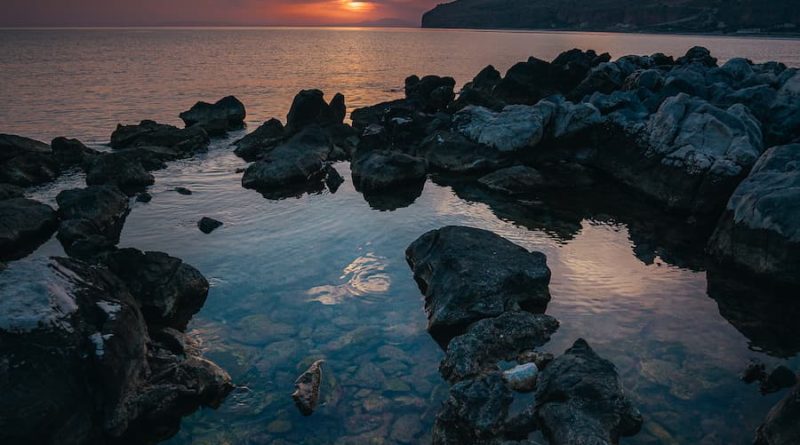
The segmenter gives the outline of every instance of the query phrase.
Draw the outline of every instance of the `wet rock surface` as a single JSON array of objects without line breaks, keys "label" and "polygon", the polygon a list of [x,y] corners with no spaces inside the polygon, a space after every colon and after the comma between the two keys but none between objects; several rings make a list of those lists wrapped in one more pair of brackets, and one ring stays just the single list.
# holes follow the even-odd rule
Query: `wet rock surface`
[{"label": "wet rock surface", "polygon": [[212,104],[205,102],[198,102],[190,109],[180,114],[180,118],[183,120],[187,127],[198,126],[202,128],[210,135],[220,135],[225,133],[230,130],[235,130],[243,127],[246,116],[245,105],[234,96],[227,96]]},{"label": "wet rock surface", "polygon": [[530,252],[491,232],[469,227],[450,226],[426,233],[412,243],[406,251],[406,258],[414,273],[414,277],[425,297],[425,309],[428,315],[428,330],[436,337],[448,337],[463,331],[467,325],[480,319],[498,316],[509,310],[522,309],[543,311],[550,299],[548,287],[550,275],[545,256],[537,252]]},{"label": "wet rock surface", "polygon": [[61,169],[49,145],[32,139],[14,135],[0,134],[0,183],[6,183],[24,187],[50,182],[60,174]]},{"label": "wet rock surface", "polygon": [[221,221],[208,217],[203,217],[198,221],[197,225],[200,231],[204,233],[208,234],[212,232],[223,225]]},{"label": "wet rock surface", "polygon": [[417,183],[424,183],[426,176],[426,165],[424,160],[402,153],[371,151],[356,155],[351,165],[353,181],[358,190],[371,191],[390,190],[394,188]]},{"label": "wet rock surface", "polygon": [[68,254],[82,258],[87,258],[111,248],[118,243],[122,227],[129,211],[128,197],[114,186],[103,185],[101,186],[90,186],[84,189],[73,189],[60,192],[56,198],[59,207],[58,212],[61,222],[57,235]]},{"label": "wet rock surface", "polygon": [[764,422],[757,430],[754,445],[788,445],[800,442],[800,422],[797,421],[800,416],[800,385],[797,385],[779,402],[770,410]]},{"label": "wet rock surface", "polygon": [[634,435],[640,430],[643,420],[641,415],[624,394],[616,369],[612,363],[599,357],[584,340],[578,339],[573,346],[547,366],[540,374],[537,385],[536,397],[537,403],[536,416],[544,434],[552,445],[583,443],[610,444],[617,443],[620,437]]},{"label": "wet rock surface", "polygon": [[13,198],[11,199],[0,200],[0,259],[13,259],[23,256],[33,250],[53,233],[58,225],[58,217],[55,211],[49,206],[30,199],[22,198]]},{"label": "wet rock surface", "polygon": [[206,150],[209,144],[209,137],[207,132],[199,127],[191,127],[183,129],[149,120],[145,120],[136,125],[119,125],[111,136],[110,144],[113,149],[121,149],[137,147],[153,146],[173,148],[183,155],[187,155]]},{"label": "wet rock surface", "polygon": [[295,382],[295,390],[292,397],[298,409],[303,415],[308,416],[312,414],[316,408],[319,401],[322,376],[322,370],[323,360],[316,361],[302,374],[298,378]]}]

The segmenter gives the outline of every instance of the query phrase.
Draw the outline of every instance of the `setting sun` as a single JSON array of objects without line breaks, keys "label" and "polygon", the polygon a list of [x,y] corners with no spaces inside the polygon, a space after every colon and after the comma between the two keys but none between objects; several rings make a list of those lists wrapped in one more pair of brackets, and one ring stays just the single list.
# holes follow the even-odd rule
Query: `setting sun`
[{"label": "setting sun", "polygon": [[356,1],[352,1],[345,0],[343,3],[345,8],[349,10],[358,12],[367,11],[372,9],[372,5],[368,2]]}]

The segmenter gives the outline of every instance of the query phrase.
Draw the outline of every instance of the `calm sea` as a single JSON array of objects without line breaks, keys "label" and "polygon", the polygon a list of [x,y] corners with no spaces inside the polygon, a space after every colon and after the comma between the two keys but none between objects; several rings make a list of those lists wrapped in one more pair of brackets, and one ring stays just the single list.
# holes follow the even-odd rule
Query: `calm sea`
[{"label": "calm sea", "polygon": [[[173,444],[225,444],[427,443],[438,406],[448,391],[436,372],[442,353],[426,333],[422,299],[403,257],[406,246],[425,231],[452,223],[490,229],[528,248],[545,252],[553,272],[551,313],[562,326],[546,349],[559,354],[580,336],[617,365],[625,385],[645,416],[644,432],[624,444],[746,444],[778,395],[763,397],[737,378],[749,358],[798,366],[797,343],[780,337],[786,326],[769,325],[768,330],[727,281],[710,280],[699,246],[623,191],[609,190],[605,199],[579,196],[547,196],[525,203],[491,201],[469,187],[430,182],[412,205],[390,212],[373,209],[352,187],[347,163],[335,166],[349,180],[338,192],[274,201],[241,187],[236,169],[245,165],[228,147],[243,131],[215,141],[209,152],[157,171],[151,204],[134,203],[120,245],[167,252],[197,266],[213,283],[208,302],[190,326],[209,357],[227,369],[240,386],[219,410],[203,410],[186,419]],[[95,29],[89,30],[0,30],[0,131],[46,140],[59,136],[77,137],[92,145],[105,143],[116,124],[151,119],[179,125],[178,114],[196,102],[234,94],[247,105],[249,130],[272,116],[284,118],[295,92],[306,87],[345,93],[350,109],[402,96],[403,79],[410,73],[452,75],[461,85],[489,63],[502,71],[530,55],[548,60],[573,47],[609,52],[614,56],[660,52],[681,56],[692,45],[703,44],[723,61],[735,56],[800,66],[800,40],[589,33],[334,29]],[[294,380],[311,358],[327,358],[325,404],[310,418],[299,416],[290,399]],[[84,183],[77,173],[31,193],[49,203],[60,189]],[[194,225],[202,215],[220,219],[225,225],[210,235],[202,235]],[[64,254],[54,238],[32,256]],[[10,264],[5,280],[27,264],[24,260]],[[193,189],[191,197],[172,192],[176,185]]]}]

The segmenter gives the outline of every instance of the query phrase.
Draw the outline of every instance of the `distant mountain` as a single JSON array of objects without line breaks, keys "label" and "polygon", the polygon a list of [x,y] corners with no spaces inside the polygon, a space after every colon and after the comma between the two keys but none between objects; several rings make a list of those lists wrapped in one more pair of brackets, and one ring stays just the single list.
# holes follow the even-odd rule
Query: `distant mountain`
[{"label": "distant mountain", "polygon": [[695,32],[745,32],[800,33],[800,0],[457,0],[451,3],[441,4],[423,15],[422,26],[428,28],[535,29],[556,29],[612,31]]},{"label": "distant mountain", "polygon": [[353,26],[370,27],[416,27],[417,25],[409,21],[397,18],[385,18],[377,20],[359,22],[357,23],[351,25]]}]

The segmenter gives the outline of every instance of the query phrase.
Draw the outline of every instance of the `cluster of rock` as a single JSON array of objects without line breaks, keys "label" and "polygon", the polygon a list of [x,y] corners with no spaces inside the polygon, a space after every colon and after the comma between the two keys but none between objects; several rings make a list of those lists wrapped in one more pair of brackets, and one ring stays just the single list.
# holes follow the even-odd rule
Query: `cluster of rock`
[{"label": "cluster of rock", "polygon": [[[550,298],[548,288],[550,273],[544,254],[528,251],[491,232],[469,227],[449,226],[424,234],[408,247],[406,257],[425,299],[429,330],[447,352],[439,367],[441,375],[452,384],[448,398],[437,415],[433,435],[433,444],[528,444],[529,433],[540,429],[551,444],[595,443],[600,444],[618,443],[619,437],[635,435],[641,427],[642,417],[626,397],[614,365],[596,354],[582,338],[561,356],[554,358],[535,349],[547,343],[559,325],[558,321],[543,313]],[[534,390],[533,399],[522,402],[524,408],[512,409],[515,399]],[[500,364],[516,362],[516,366],[503,370]]]},{"label": "cluster of rock", "polygon": [[[152,170],[165,167],[164,162],[189,156],[207,147],[210,139],[203,125],[216,125],[217,108],[230,109],[232,100],[227,98],[212,107],[197,106],[188,113],[186,130],[145,120],[138,125],[119,126],[111,138],[111,152],[98,152],[73,139],[57,138],[49,145],[19,136],[0,135],[0,260],[23,258],[55,232],[69,258],[25,261],[9,266],[0,276],[0,383],[5,402],[0,407],[0,443],[154,443],[177,433],[181,417],[202,406],[217,407],[233,387],[229,375],[215,364],[203,358],[198,345],[185,332],[190,319],[204,305],[210,284],[197,269],[165,253],[116,248],[134,193],[153,183]],[[56,198],[58,209],[23,197],[26,187],[54,180],[62,171],[77,167],[85,170],[87,187],[61,191]],[[240,114],[227,113],[227,129],[240,125],[244,115],[243,106]],[[219,227],[219,221],[205,220],[198,224],[203,231]]]}]

